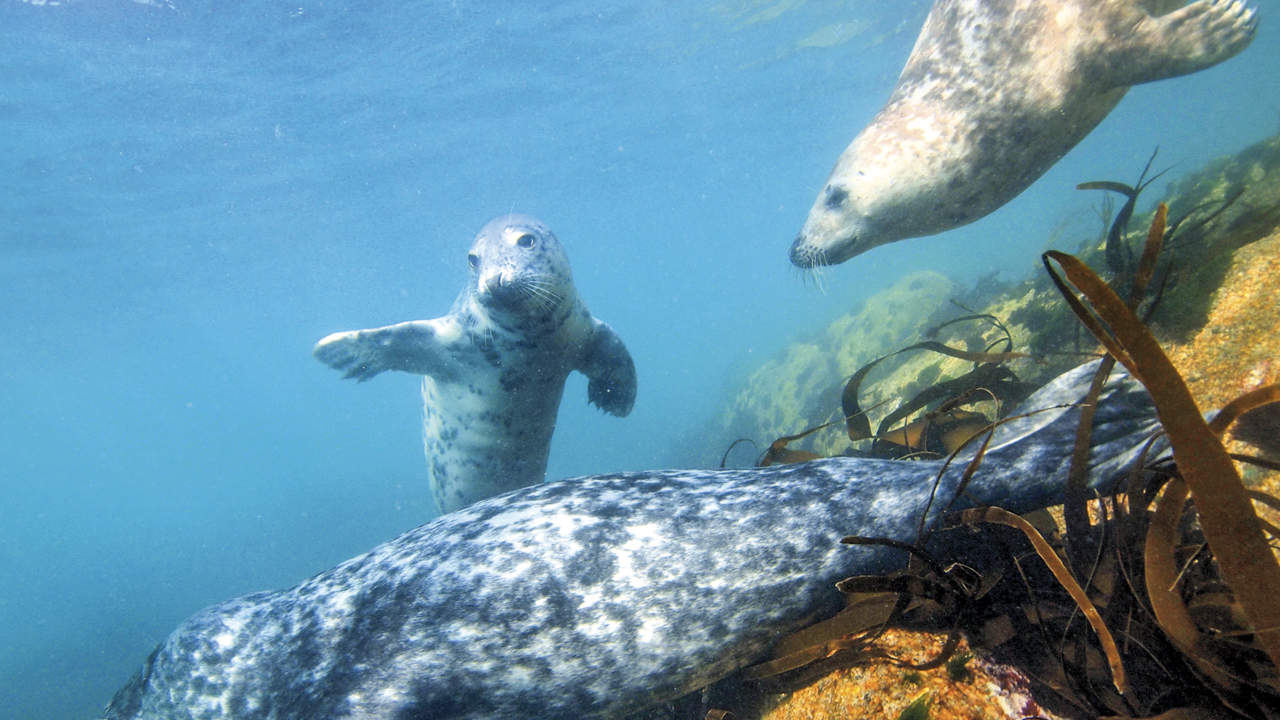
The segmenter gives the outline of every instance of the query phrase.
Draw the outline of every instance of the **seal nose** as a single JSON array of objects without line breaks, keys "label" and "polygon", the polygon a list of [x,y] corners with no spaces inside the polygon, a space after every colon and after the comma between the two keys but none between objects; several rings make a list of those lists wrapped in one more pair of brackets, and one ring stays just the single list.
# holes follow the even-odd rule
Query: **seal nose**
[{"label": "seal nose", "polygon": [[806,269],[814,267],[814,257],[811,248],[806,245],[802,234],[796,237],[792,244],[789,254],[790,260],[795,266]]},{"label": "seal nose", "polygon": [[510,309],[518,305],[522,296],[518,279],[509,278],[502,272],[496,272],[492,274],[481,278],[479,282],[479,298],[482,303],[491,308]]},{"label": "seal nose", "polygon": [[482,284],[483,289],[486,294],[497,294],[501,292],[504,284],[501,273],[495,273],[483,279]]}]

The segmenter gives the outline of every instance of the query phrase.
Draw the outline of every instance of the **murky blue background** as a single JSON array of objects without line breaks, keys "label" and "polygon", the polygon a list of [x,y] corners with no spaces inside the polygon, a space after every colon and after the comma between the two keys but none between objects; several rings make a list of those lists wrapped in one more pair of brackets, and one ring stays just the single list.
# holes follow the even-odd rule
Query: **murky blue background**
[{"label": "murky blue background", "polygon": [[1013,204],[969,228],[881,249],[824,274],[825,293],[787,264],[786,251],[837,154],[887,97],[927,10],[927,2],[601,2],[250,2],[89,0],[42,5],[0,0],[0,605],[0,715],[16,718],[91,718],[178,621],[203,606],[241,593],[291,584],[429,519],[415,377],[391,374],[357,386],[310,358],[311,344],[328,332],[443,315],[464,281],[470,237],[489,217],[515,209],[544,217],[566,244],[583,298],[624,337],[640,369],[640,393],[633,416],[619,421],[586,406],[584,379],[570,380],[552,453],[548,477],[681,464],[713,465],[722,447],[688,447],[740,375],[801,332],[815,328],[906,272],[933,267],[965,281],[996,268],[1020,278],[1052,237],[1068,248],[1097,231],[1096,195],[1071,189],[1078,180],[1133,179],[1157,143],[1171,177],[1280,130],[1280,6],[1263,1],[1260,36],[1244,55],[1205,73],[1137,88],[1080,147]]}]

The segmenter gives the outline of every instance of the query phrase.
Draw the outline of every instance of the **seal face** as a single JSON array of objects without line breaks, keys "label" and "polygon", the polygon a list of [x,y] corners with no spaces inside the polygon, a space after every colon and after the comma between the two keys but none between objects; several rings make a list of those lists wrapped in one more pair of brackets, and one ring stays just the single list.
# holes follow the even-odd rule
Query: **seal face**
[{"label": "seal face", "polygon": [[625,416],[630,412],[636,393],[636,374],[631,356],[611,327],[593,317],[575,290],[567,254],[551,230],[543,222],[525,215],[503,215],[481,228],[468,254],[470,279],[447,316],[329,335],[316,344],[314,356],[356,380],[365,381],[388,369],[423,375],[423,439],[432,496],[444,514],[486,497],[543,481],[562,390],[569,373],[576,369],[589,377],[588,400],[612,415]]},{"label": "seal face", "polygon": [[1193,72],[1217,64],[1246,48],[1257,26],[1256,12],[1240,0],[1198,0],[1184,6],[1181,0],[936,0],[888,102],[840,156],[792,246],[790,260],[799,267],[837,264],[879,245],[952,229],[983,217],[1018,195],[1090,132],[1113,109],[1130,86]]},{"label": "seal face", "polygon": [[[833,585],[839,578],[900,568],[906,556],[886,546],[845,546],[838,541],[849,532],[911,541],[938,477],[940,499],[956,494],[966,463],[916,462],[838,458],[801,464],[728,471],[680,470],[576,478],[524,488],[450,513],[287,590],[252,594],[208,608],[189,618],[164,641],[109,705],[107,720],[252,720],[272,718],[508,720],[622,717],[704,686],[758,659],[780,636],[840,608],[843,598]],[[997,432],[964,497],[1020,512],[1059,501],[1081,408],[1097,363],[1068,373],[1030,397]],[[1149,397],[1136,383],[1117,373],[1107,383],[1094,419],[1091,477],[1097,485],[1125,474],[1159,426]]]}]

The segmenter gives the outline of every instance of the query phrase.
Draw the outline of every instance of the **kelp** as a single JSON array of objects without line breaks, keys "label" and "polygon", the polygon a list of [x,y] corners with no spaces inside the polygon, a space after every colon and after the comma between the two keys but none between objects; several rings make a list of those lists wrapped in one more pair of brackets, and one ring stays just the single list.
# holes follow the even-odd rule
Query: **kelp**
[{"label": "kelp", "polygon": [[979,387],[985,387],[998,397],[1013,400],[1025,395],[1029,388],[1017,381],[1016,375],[1002,365],[1010,360],[1030,357],[1025,353],[1015,352],[1010,349],[1003,352],[973,352],[951,347],[935,340],[925,340],[876,358],[858,369],[847,382],[841,396],[842,411],[846,419],[849,439],[853,441],[872,438],[870,423],[858,400],[859,391],[867,374],[883,361],[912,351],[925,350],[975,363],[974,369],[962,376],[947,382],[935,385],[923,391],[888,416],[877,433],[882,435],[887,426],[931,403],[950,397],[955,397]]},{"label": "kelp", "polygon": [[1115,640],[1095,606],[1047,541],[1028,521],[1017,515],[997,507],[984,507],[963,511],[960,515],[960,522],[967,525],[973,525],[981,522],[996,523],[1012,527],[1024,533],[1040,557],[1046,564],[1054,576],[1076,603],[1097,635],[1107,659],[1114,687],[1122,694],[1126,693],[1127,684],[1123,665]]},{"label": "kelp", "polygon": [[1127,277],[1133,266],[1133,252],[1126,240],[1127,228],[1135,208],[1138,197],[1143,190],[1166,172],[1162,171],[1149,178],[1145,179],[1158,152],[1158,146],[1149,158],[1136,183],[1132,186],[1113,181],[1092,181],[1078,184],[1077,189],[1084,190],[1095,189],[1115,192],[1125,196],[1126,200],[1115,217],[1107,233],[1104,249],[1105,259],[1109,270],[1118,278]]},{"label": "kelp", "polygon": [[[744,676],[750,681],[770,681],[778,688],[789,687],[835,668],[878,659],[916,670],[927,670],[942,666],[953,654],[960,640],[960,623],[979,587],[978,579],[964,566],[958,565],[945,569],[919,547],[891,539],[851,536],[842,539],[842,543],[854,545],[879,544],[907,551],[921,570],[910,570],[884,575],[853,576],[837,583],[836,588],[846,599],[845,608],[834,616],[782,638],[774,647],[771,659],[745,669]],[[876,640],[891,626],[939,625],[946,624],[950,629],[941,648],[933,659],[918,663],[895,657],[875,645]]]},{"label": "kelp", "polygon": [[[1280,566],[1273,556],[1235,466],[1217,436],[1204,421],[1183,380],[1147,328],[1119,298],[1088,267],[1070,255],[1052,251],[1045,254],[1045,265],[1071,307],[1107,350],[1145,385],[1155,401],[1161,422],[1173,448],[1174,459],[1197,504],[1197,517],[1222,573],[1256,630],[1256,639],[1273,664],[1280,668]],[[1090,306],[1079,300],[1065,283],[1069,282],[1083,293]],[[1053,270],[1056,263],[1065,277]]]},{"label": "kelp", "polygon": [[[980,352],[959,348],[931,339],[915,343],[874,359],[856,370],[845,383],[841,396],[841,418],[775,439],[757,460],[756,466],[765,466],[809,461],[823,457],[811,451],[791,448],[790,444],[835,425],[844,424],[850,441],[872,440],[870,449],[865,451],[848,450],[845,454],[886,458],[940,457],[951,453],[989,425],[990,419],[983,413],[963,409],[966,405],[989,400],[996,404],[996,414],[1025,397],[1034,387],[1022,381],[1005,363],[1031,356],[1012,349],[1012,337],[1003,322],[989,314],[970,313],[933,327],[926,335],[932,337],[946,327],[962,322],[987,321],[1004,334]],[[866,376],[885,360],[916,351],[926,351],[975,363],[973,368],[962,375],[931,384],[881,418],[876,431],[872,432],[868,411],[876,408],[863,408],[858,397]],[[723,452],[720,467],[724,467],[730,451],[740,443],[752,441],[748,438],[738,438]],[[908,417],[933,406],[914,421],[904,422]],[[1003,343],[1006,350],[995,352],[994,347]]]},{"label": "kelp", "polygon": [[[1253,501],[1280,509],[1280,500],[1243,486],[1234,459],[1280,469],[1279,461],[1226,452],[1220,439],[1229,433],[1274,454],[1280,451],[1280,385],[1262,387],[1231,402],[1206,422],[1183,382],[1136,312],[1156,275],[1156,263],[1172,231],[1163,204],[1156,211],[1142,255],[1132,267],[1127,303],[1082,262],[1061,252],[1044,253],[1044,264],[1065,300],[1114,361],[1122,364],[1152,394],[1173,457],[1151,457],[1150,445],[1128,476],[1093,500],[1086,496],[1085,472],[1095,394],[1084,402],[1064,511],[1064,531],[1043,511],[1020,517],[996,508],[977,508],[947,515],[942,526],[911,544],[851,536],[845,543],[882,543],[908,551],[908,568],[884,575],[847,578],[836,585],[846,598],[845,611],[779,641],[774,657],[745,671],[748,679],[780,686],[839,667],[881,658],[909,666],[880,648],[877,641],[890,626],[947,631],[947,641],[928,667],[951,659],[961,630],[986,652],[1013,663],[1062,708],[1082,715],[1200,719],[1231,717],[1280,719],[1280,569],[1268,540],[1280,542],[1280,529],[1258,518]],[[981,445],[968,463],[953,502],[981,467]],[[968,551],[949,534],[978,534]],[[955,560],[949,564],[929,552],[935,546],[946,547]],[[894,432],[925,433],[920,419]],[[854,401],[867,366],[851,377]],[[931,412],[937,417],[955,407],[945,403]],[[948,533],[947,544],[930,543],[940,533]],[[1100,389],[1109,368],[1099,373],[1095,386]]]}]

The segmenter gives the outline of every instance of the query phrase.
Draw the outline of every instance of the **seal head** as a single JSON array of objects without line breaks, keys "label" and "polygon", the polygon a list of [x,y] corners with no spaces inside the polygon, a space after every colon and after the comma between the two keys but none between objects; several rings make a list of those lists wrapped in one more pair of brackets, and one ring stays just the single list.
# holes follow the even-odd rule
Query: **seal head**
[{"label": "seal head", "polygon": [[490,221],[478,233],[467,257],[472,275],[470,288],[477,302],[489,312],[527,320],[556,315],[568,302],[576,299],[569,260],[564,248],[549,228],[538,219],[525,215],[506,215]]}]

